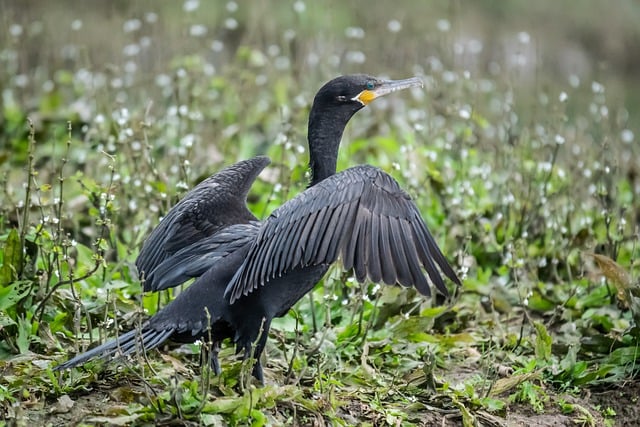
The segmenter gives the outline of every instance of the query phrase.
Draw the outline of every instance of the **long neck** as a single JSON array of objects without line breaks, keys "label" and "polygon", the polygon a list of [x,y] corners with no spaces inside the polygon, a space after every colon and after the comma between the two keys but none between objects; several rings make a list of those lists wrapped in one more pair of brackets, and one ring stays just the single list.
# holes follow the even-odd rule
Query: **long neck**
[{"label": "long neck", "polygon": [[310,155],[309,164],[312,176],[310,186],[314,185],[336,173],[336,167],[338,154],[338,150],[344,129],[347,123],[355,111],[346,113],[338,109],[322,108],[314,105],[310,113],[308,129],[308,139]]}]

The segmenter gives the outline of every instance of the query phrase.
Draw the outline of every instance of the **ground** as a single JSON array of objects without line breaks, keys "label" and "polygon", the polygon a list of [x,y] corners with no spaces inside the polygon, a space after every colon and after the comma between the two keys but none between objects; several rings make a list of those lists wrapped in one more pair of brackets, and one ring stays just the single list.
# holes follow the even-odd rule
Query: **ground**
[{"label": "ground", "polygon": [[[22,426],[39,425],[60,426],[84,424],[115,425],[132,425],[145,424],[153,420],[154,425],[202,425],[202,420],[191,414],[179,415],[169,401],[163,411],[129,411],[136,406],[149,406],[152,396],[165,393],[166,389],[149,383],[136,376],[117,374],[118,368],[108,369],[94,381],[84,385],[82,390],[55,398],[37,399],[26,399],[5,414],[9,425]],[[548,393],[548,399],[539,410],[534,410],[530,404],[510,403],[502,410],[493,413],[481,408],[469,412],[477,426],[598,426],[605,425],[602,408],[607,408],[615,414],[614,426],[637,426],[640,409],[637,398],[640,394],[640,381],[631,381],[618,385],[586,388],[569,393]],[[335,425],[336,419],[348,425],[402,425],[402,419],[384,412],[384,402],[380,402],[381,406],[372,405],[368,395],[370,390],[350,386],[346,394],[336,391],[336,398],[340,402],[321,402],[325,398],[307,389],[299,391],[317,404],[313,409],[290,402],[280,402],[265,411],[272,422],[293,425],[311,425],[322,426]],[[460,410],[451,399],[433,391],[417,396],[413,403],[404,408],[413,424],[423,426],[459,426],[463,420]],[[208,401],[213,401],[230,395],[218,388],[214,377]],[[473,371],[467,368],[460,368],[459,372],[442,372],[442,377],[461,378],[473,375]],[[271,378],[263,388],[276,393],[291,393],[289,388],[273,383]],[[205,418],[207,425],[224,425],[223,418]],[[188,370],[176,375],[175,381],[180,381],[183,374],[197,376],[197,372]],[[322,409],[323,405],[332,412],[331,417],[324,417]],[[563,413],[559,404],[560,399],[567,410]],[[5,372],[11,371],[5,365]]]}]

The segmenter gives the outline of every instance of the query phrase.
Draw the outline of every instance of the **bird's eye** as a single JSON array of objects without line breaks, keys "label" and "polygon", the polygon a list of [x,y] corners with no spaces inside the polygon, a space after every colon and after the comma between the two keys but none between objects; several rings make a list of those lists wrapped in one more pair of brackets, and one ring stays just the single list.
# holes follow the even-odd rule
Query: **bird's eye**
[{"label": "bird's eye", "polygon": [[375,85],[373,81],[368,81],[366,84],[366,89],[369,90],[373,90]]}]

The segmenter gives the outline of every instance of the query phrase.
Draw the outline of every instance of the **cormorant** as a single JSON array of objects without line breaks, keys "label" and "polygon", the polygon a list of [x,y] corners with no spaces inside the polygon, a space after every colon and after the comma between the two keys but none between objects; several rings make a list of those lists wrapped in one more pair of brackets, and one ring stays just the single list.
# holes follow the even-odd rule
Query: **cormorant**
[{"label": "cormorant", "polygon": [[262,382],[263,376],[260,357],[265,345],[272,319],[286,314],[295,303],[311,290],[327,271],[330,265],[340,257],[345,270],[353,269],[357,280],[414,286],[422,295],[431,296],[430,287],[421,267],[440,293],[447,297],[448,292],[438,269],[459,286],[458,278],[439,249],[411,199],[390,175],[371,165],[361,165],[336,173],[338,149],[345,126],[354,114],[375,99],[395,91],[422,85],[421,80],[416,78],[395,81],[378,79],[364,74],[337,77],[325,84],[316,95],[310,113],[308,127],[311,178],[310,187],[277,209],[262,223],[246,208],[246,198],[251,185],[258,175],[270,162],[267,157],[260,156],[234,164],[211,176],[196,186],[166,215],[144,243],[136,263],[146,291],[156,291],[178,285],[195,276],[195,282],[141,326],[57,366],[57,370],[77,366],[95,357],[104,358],[133,353],[140,344],[148,351],[170,338],[178,342],[192,342],[201,339],[212,343],[211,366],[216,374],[220,373],[217,351],[223,339],[231,338],[248,359],[255,343],[253,375]]}]

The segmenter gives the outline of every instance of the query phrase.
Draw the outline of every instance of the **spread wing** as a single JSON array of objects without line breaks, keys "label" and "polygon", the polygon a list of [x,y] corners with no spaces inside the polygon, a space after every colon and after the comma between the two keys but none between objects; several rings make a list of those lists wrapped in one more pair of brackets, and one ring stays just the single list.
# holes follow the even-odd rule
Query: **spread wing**
[{"label": "spread wing", "polygon": [[332,176],[311,187],[276,210],[264,223],[244,262],[227,287],[225,294],[232,303],[260,286],[268,286],[271,279],[281,276],[296,268],[334,263],[340,255],[345,270],[353,269],[357,280],[363,281],[368,277],[371,281],[413,286],[424,295],[430,296],[429,283],[423,272],[423,268],[438,291],[444,295],[449,294],[439,271],[458,285],[459,280],[432,237],[413,202],[392,177],[375,167],[364,165],[348,169]]},{"label": "spread wing", "polygon": [[198,277],[218,263],[227,261],[229,256],[245,246],[249,246],[255,239],[260,229],[261,223],[257,221],[251,221],[246,224],[233,224],[215,233],[181,249],[171,256],[167,258],[150,272],[145,278],[146,282],[151,282],[155,291],[167,289],[179,285],[192,278]]},{"label": "spread wing", "polygon": [[139,273],[144,279],[144,291],[159,290],[157,283],[152,280],[147,280],[152,271],[177,252],[214,234],[232,224],[245,223],[257,220],[246,207],[246,199],[249,189],[258,175],[271,161],[266,157],[260,156],[236,163],[209,177],[188,192],[182,200],[173,207],[152,232],[144,243],[136,262]]}]

